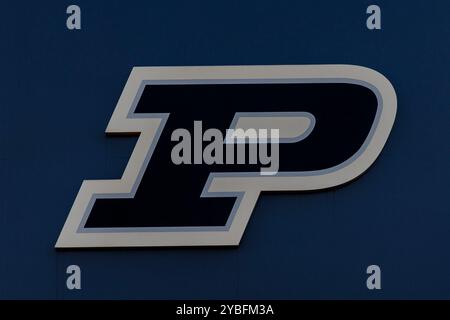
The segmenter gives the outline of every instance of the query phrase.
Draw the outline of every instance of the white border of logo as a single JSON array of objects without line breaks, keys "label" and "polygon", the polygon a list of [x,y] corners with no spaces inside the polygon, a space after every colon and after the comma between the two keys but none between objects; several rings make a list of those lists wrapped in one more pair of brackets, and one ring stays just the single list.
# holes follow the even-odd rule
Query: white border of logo
[{"label": "white border of logo", "polygon": [[[115,134],[140,134],[121,179],[105,180],[84,180],[68,216],[55,247],[60,248],[114,247],[194,246],[238,245],[260,194],[263,191],[303,191],[324,189],[340,185],[350,181],[362,174],[376,160],[387,140],[395,119],[397,104],[395,90],[387,79],[378,72],[364,67],[348,65],[275,65],[271,66],[212,66],[190,67],[135,67],[132,71],[106,129],[106,133]],[[285,83],[350,83],[365,86],[374,92],[378,101],[376,117],[369,134],[360,150],[349,159],[334,167],[324,170],[300,172],[280,172],[272,176],[262,176],[258,173],[243,172],[237,173],[210,173],[202,193],[200,197],[236,197],[236,201],[226,225],[222,227],[176,227],[154,228],[82,228],[97,198],[133,198],[148,164],[169,114],[133,114],[145,85],[154,84]]]}]

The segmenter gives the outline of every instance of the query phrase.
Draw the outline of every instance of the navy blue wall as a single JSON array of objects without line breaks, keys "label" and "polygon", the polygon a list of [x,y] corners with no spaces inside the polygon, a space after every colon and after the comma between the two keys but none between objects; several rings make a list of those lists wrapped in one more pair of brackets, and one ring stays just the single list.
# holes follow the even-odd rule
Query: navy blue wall
[{"label": "navy blue wall", "polygon": [[[1,5],[0,17],[0,298],[450,298],[450,212],[449,208],[450,26],[448,1],[376,1],[382,8],[382,31],[371,32],[365,28],[366,8],[372,1],[267,1],[77,1],[82,10],[82,31],[68,31],[65,26],[67,1],[10,1]],[[83,179],[120,177],[134,143],[134,139],[105,137],[104,131],[132,66],[267,64],[329,64],[333,63],[362,65],[380,71],[393,83],[398,96],[398,114],[392,133],[380,157],[367,173],[355,182],[337,190],[313,194],[263,196],[258,203],[239,248],[212,248],[54,251],[53,246]],[[65,290],[65,267],[76,263],[82,267],[82,291]],[[382,269],[382,291],[369,291],[366,287],[366,266],[377,263]]]}]

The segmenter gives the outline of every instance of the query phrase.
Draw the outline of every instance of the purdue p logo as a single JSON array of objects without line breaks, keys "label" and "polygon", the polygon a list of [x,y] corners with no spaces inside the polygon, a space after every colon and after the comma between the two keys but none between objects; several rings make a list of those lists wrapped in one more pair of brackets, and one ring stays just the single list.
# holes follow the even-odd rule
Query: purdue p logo
[{"label": "purdue p logo", "polygon": [[[326,189],[346,183],[362,174],[377,158],[387,140],[395,118],[397,105],[395,92],[389,81],[379,73],[363,67],[344,65],[285,66],[166,67],[135,67],[131,73],[106,130],[110,134],[132,134],[139,137],[121,178],[110,180],[84,180],[56,244],[56,248],[87,247],[176,246],[238,245],[260,194],[264,192],[288,192]],[[230,129],[238,132],[233,141]]]}]

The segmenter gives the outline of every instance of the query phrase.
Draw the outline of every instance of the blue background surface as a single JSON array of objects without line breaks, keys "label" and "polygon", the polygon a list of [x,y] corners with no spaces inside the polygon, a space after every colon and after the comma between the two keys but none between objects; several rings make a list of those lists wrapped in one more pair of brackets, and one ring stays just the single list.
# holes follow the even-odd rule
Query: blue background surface
[{"label": "blue background surface", "polygon": [[[234,1],[77,1],[82,10],[82,31],[68,31],[65,26],[67,1],[2,2],[0,14],[0,195],[0,298],[231,298],[450,298],[449,124],[450,114],[450,26],[448,1],[376,1],[382,10],[382,31],[368,31],[365,26],[366,10],[371,1]],[[140,249],[55,251],[53,247],[83,179],[119,178],[134,144],[134,139],[105,137],[104,131],[132,66],[270,64],[361,64],[383,73],[394,85],[398,98],[397,119],[390,137],[381,155],[368,172],[355,182],[333,191],[309,194],[263,196],[258,203],[238,248]],[[65,268],[76,263],[82,268],[82,291],[67,291]],[[380,264],[382,271],[382,291],[369,291],[366,287],[366,266]]]}]

